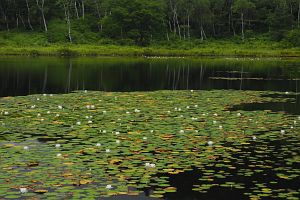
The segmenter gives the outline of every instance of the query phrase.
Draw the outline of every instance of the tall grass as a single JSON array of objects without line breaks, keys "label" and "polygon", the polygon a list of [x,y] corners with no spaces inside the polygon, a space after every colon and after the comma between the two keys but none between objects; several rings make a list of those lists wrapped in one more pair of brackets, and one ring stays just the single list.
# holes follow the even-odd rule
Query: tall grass
[{"label": "tall grass", "polygon": [[81,44],[59,43],[49,43],[46,35],[42,33],[14,33],[0,32],[0,55],[42,55],[65,56],[192,56],[196,57],[201,56],[238,56],[261,57],[300,57],[300,48],[293,47],[286,43],[270,41],[264,38],[249,39],[244,42],[236,39],[226,40],[212,40],[202,41],[194,39],[192,40],[176,40],[167,42],[165,41],[153,41],[151,45],[147,47],[132,46],[126,45],[111,44],[106,40],[97,40],[92,44]]}]

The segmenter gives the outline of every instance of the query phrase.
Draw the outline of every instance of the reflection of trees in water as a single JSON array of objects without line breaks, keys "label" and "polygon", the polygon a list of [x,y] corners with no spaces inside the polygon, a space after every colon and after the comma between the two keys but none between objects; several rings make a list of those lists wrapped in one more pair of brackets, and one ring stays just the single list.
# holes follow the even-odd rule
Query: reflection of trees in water
[{"label": "reflection of trees in water", "polygon": [[[168,89],[172,90],[183,89],[231,89],[292,90],[298,91],[299,81],[295,79],[300,77],[299,62],[275,61],[253,61],[217,59],[205,59],[201,60],[185,59],[145,59],[139,58],[135,59],[115,58],[114,59],[106,58],[28,58],[18,61],[13,58],[1,58],[0,67],[0,95],[22,95],[36,93],[61,93],[87,89],[92,90],[117,91],[148,90],[164,90]],[[274,79],[273,81],[259,80],[250,80],[251,77]],[[224,78],[214,80],[209,77],[219,77]],[[281,81],[275,80],[276,79],[281,79]]]}]

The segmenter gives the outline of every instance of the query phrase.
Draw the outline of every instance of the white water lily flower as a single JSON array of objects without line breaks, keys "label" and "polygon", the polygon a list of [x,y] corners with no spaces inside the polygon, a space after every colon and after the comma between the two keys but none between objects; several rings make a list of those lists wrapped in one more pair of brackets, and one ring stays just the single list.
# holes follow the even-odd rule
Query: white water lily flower
[{"label": "white water lily flower", "polygon": [[115,132],[116,135],[119,135],[121,133],[119,132]]},{"label": "white water lily flower", "polygon": [[200,131],[196,130],[194,131],[197,133]]},{"label": "white water lily flower", "polygon": [[294,127],[292,126],[289,128],[294,129]]},{"label": "white water lily flower", "polygon": [[86,106],[87,109],[91,109],[91,106],[89,105]]},{"label": "white water lily flower", "polygon": [[31,106],[31,110],[32,109],[36,108],[36,105],[32,105],[34,106]]},{"label": "white water lily flower", "polygon": [[63,155],[59,153],[55,156],[60,157]]},{"label": "white water lily flower", "polygon": [[6,111],[5,110],[4,115],[8,115],[10,113]]},{"label": "white water lily flower", "polygon": [[184,130],[181,130],[178,132],[183,133],[184,133]]},{"label": "white water lily flower", "polygon": [[240,117],[241,117],[241,113],[237,113],[237,116]]},{"label": "white water lily flower", "polygon": [[204,114],[203,112],[202,116],[206,116],[205,112]]},{"label": "white water lily flower", "polygon": [[172,113],[170,112],[172,111],[167,111],[168,114]]},{"label": "white water lily flower", "polygon": [[56,113],[56,117],[59,117],[61,115],[57,114]]},{"label": "white water lily flower", "polygon": [[62,109],[64,108],[60,105],[59,104],[58,109]]},{"label": "white water lily flower", "polygon": [[285,92],[285,94],[289,94],[289,92]]},{"label": "white water lily flower", "polygon": [[295,126],[297,123],[297,121],[294,121]]},{"label": "white water lily flower", "polygon": [[101,132],[105,133],[108,131],[104,130]]},{"label": "white water lily flower", "polygon": [[213,121],[213,124],[217,124],[217,121]]},{"label": "white water lily flower", "polygon": [[281,134],[285,134],[285,130],[281,130]]},{"label": "white water lily flower", "polygon": [[75,124],[77,125],[81,125],[81,122],[79,121]]},{"label": "white water lily flower", "polygon": [[255,141],[257,138],[258,137],[254,136],[251,138]]},{"label": "white water lily flower", "polygon": [[216,113],[214,113],[214,116],[218,116],[218,114]]},{"label": "white water lily flower", "polygon": [[29,150],[29,147],[28,146],[24,146],[23,149],[25,150]]},{"label": "white water lily flower", "polygon": [[89,119],[88,124],[92,124],[94,122],[90,120]]},{"label": "white water lily flower", "polygon": [[196,108],[198,108],[198,105],[193,106]]},{"label": "white water lily flower", "polygon": [[155,168],[157,166],[154,164],[150,164],[151,169],[152,168]]},{"label": "white water lily flower", "polygon": [[86,119],[89,119],[89,116],[85,116]]},{"label": "white water lily flower", "polygon": [[84,93],[87,93],[89,91],[85,90],[84,89]]},{"label": "white water lily flower", "polygon": [[99,147],[102,145],[99,143],[97,143],[96,146]]},{"label": "white water lily flower", "polygon": [[106,149],[106,153],[110,153],[112,151],[110,149]]},{"label": "white water lily flower", "polygon": [[153,133],[154,131],[155,130],[150,130],[150,133]]},{"label": "white water lily flower", "polygon": [[298,120],[300,120],[300,116],[298,116]]},{"label": "white water lily flower", "polygon": [[137,113],[140,113],[140,110],[138,109],[133,110]]},{"label": "white water lily flower", "polygon": [[220,124],[219,129],[223,129],[223,125],[222,127]]},{"label": "white water lily flower", "polygon": [[106,189],[112,189],[113,188],[112,185],[108,185],[107,184]]},{"label": "white water lily flower", "polygon": [[108,111],[103,111],[103,114],[106,114],[107,112]]},{"label": "white water lily flower", "polygon": [[190,90],[190,92],[194,92],[194,90]]},{"label": "white water lily flower", "polygon": [[27,193],[28,191],[28,189],[26,188],[20,188],[20,193]]},{"label": "white water lily flower", "polygon": [[41,120],[43,123],[44,119],[45,118],[43,118],[39,120]]},{"label": "white water lily flower", "polygon": [[150,163],[145,163],[145,167],[150,167]]},{"label": "white water lily flower", "polygon": [[143,140],[147,140],[147,137],[143,137]]},{"label": "white water lily flower", "polygon": [[126,114],[130,114],[131,113],[127,111]]},{"label": "white water lily flower", "polygon": [[181,111],[181,108],[178,108],[178,111]]},{"label": "white water lily flower", "polygon": [[43,96],[47,96],[47,94],[43,94]]},{"label": "white water lily flower", "polygon": [[51,97],[53,97],[53,94],[48,95]]},{"label": "white water lily flower", "polygon": [[51,112],[52,111],[47,111],[47,114],[50,114]]},{"label": "white water lily flower", "polygon": [[62,146],[60,144],[56,144],[55,146],[56,148],[60,148]]},{"label": "white water lily flower", "polygon": [[38,112],[37,117],[41,117],[41,114],[39,113]]},{"label": "white water lily flower", "polygon": [[213,141],[209,141],[206,143],[210,146],[213,146],[214,142]]},{"label": "white water lily flower", "polygon": [[35,99],[38,101],[40,101],[40,98]]},{"label": "white water lily flower", "polygon": [[188,109],[190,109],[190,106],[185,107]]},{"label": "white water lily flower", "polygon": [[116,140],[116,143],[119,144],[120,144],[120,140]]},{"label": "white water lily flower", "polygon": [[93,105],[92,104],[90,108],[92,109],[95,109],[95,106]]}]

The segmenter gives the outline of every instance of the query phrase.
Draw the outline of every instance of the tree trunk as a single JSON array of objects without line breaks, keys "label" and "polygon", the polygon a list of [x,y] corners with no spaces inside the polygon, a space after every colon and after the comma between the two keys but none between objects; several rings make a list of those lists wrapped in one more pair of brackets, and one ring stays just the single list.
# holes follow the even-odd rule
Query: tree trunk
[{"label": "tree trunk", "polygon": [[29,5],[28,0],[26,0],[27,12],[28,16],[27,14],[27,21],[30,29],[33,30],[33,28],[31,24],[30,15],[30,9]]},{"label": "tree trunk", "polygon": [[44,13],[44,9],[42,9],[41,13],[42,11],[42,17],[44,25],[45,32],[48,32],[48,30],[45,17]]},{"label": "tree trunk", "polygon": [[85,19],[85,7],[84,0],[82,0],[82,18]]},{"label": "tree trunk", "polygon": [[70,11],[69,6],[64,4],[65,16],[68,27],[68,34],[69,42],[72,43],[71,28],[70,13]]},{"label": "tree trunk", "polygon": [[177,29],[176,26],[176,14],[174,10],[173,11],[173,31],[176,36]]},{"label": "tree trunk", "polygon": [[45,0],[41,0],[41,4],[40,5],[40,0],[36,0],[36,3],[38,7],[41,12],[43,23],[45,32],[49,32],[48,31],[47,25],[44,13],[44,4]]},{"label": "tree trunk", "polygon": [[[98,2],[97,0],[94,0],[94,2],[96,6],[98,20],[100,21],[101,17],[100,11],[99,7]],[[102,25],[101,23],[99,28],[99,23],[96,24],[98,24],[97,27],[98,25],[98,30],[101,31],[102,31]]]},{"label": "tree trunk", "polygon": [[8,22],[7,17],[7,16],[4,12],[4,19],[6,23],[7,31],[9,32],[10,31]]},{"label": "tree trunk", "polygon": [[244,14],[242,11],[241,16],[241,22],[242,26],[241,24],[242,32],[242,38],[243,42],[245,38],[244,35]]},{"label": "tree trunk", "polygon": [[79,15],[77,5],[77,0],[75,0],[74,3],[75,10],[77,18],[78,19],[79,19]]},{"label": "tree trunk", "polygon": [[214,21],[212,25],[213,31],[213,35],[216,36],[216,33],[215,24]]},{"label": "tree trunk", "polygon": [[188,39],[190,39],[190,15],[188,13]]},{"label": "tree trunk", "polygon": [[178,30],[178,33],[181,41],[181,36],[182,38],[181,33],[178,17],[177,13],[177,11],[176,14],[176,22]]},{"label": "tree trunk", "polygon": [[228,26],[229,24],[228,28],[230,34],[231,31],[231,18],[232,8],[230,4],[230,8],[228,18]]},{"label": "tree trunk", "polygon": [[169,26],[170,32],[173,32],[171,22],[172,21],[168,20],[168,24]]},{"label": "tree trunk", "polygon": [[26,24],[25,26],[24,20],[19,10],[19,17],[23,25],[24,29],[26,29]]},{"label": "tree trunk", "polygon": [[203,41],[204,40],[203,27],[201,23],[201,31],[200,29],[201,37],[201,41]]},{"label": "tree trunk", "polygon": [[19,21],[18,14],[16,14],[16,22],[17,30],[19,27]]},{"label": "tree trunk", "polygon": [[230,25],[233,32],[234,37],[236,34],[233,21],[232,16],[232,5],[230,5]]}]

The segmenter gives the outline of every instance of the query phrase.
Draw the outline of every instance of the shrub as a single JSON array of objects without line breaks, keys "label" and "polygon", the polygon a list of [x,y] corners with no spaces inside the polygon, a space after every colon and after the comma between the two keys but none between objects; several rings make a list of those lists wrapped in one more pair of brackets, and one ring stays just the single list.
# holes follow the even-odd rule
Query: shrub
[{"label": "shrub", "polygon": [[48,41],[52,43],[58,43],[67,42],[67,27],[65,22],[66,21],[57,19],[55,20],[51,20],[48,25],[48,32],[47,37],[48,35]]},{"label": "shrub", "polygon": [[300,47],[300,29],[294,29],[296,30],[289,31],[286,35],[285,39],[290,42],[293,46],[298,47]]}]

